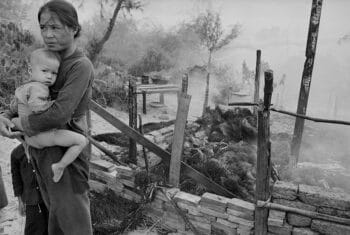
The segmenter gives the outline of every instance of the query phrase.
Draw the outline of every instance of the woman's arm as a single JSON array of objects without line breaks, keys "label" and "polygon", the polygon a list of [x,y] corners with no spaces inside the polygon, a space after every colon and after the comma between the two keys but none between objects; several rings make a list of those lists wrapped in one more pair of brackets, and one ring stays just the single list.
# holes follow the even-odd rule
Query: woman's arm
[{"label": "woman's arm", "polygon": [[22,126],[26,135],[32,136],[41,132],[56,128],[59,128],[65,125],[71,118],[79,104],[82,98],[86,92],[90,84],[93,77],[93,69],[90,61],[84,58],[76,62],[72,67],[68,73],[66,80],[62,88],[61,88],[55,101],[47,110],[41,113],[37,114],[32,114],[26,117],[22,117],[21,120]]}]

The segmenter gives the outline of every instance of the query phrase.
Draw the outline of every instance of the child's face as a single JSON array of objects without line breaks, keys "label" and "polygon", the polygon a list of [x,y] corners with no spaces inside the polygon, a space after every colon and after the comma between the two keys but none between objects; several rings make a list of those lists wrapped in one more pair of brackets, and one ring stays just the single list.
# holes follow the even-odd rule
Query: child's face
[{"label": "child's face", "polygon": [[55,83],[58,71],[59,63],[55,61],[49,59],[43,63],[36,63],[31,65],[32,72],[31,75],[31,81],[35,81],[40,82],[48,86],[52,86]]}]

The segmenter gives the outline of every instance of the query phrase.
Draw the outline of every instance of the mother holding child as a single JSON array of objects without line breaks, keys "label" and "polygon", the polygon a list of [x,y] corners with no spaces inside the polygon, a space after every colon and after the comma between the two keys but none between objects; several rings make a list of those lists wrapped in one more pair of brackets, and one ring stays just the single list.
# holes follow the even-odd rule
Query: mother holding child
[{"label": "mother holding child", "polygon": [[38,19],[45,48],[34,51],[31,55],[30,62],[32,71],[30,81],[15,90],[16,101],[11,108],[0,115],[0,135],[10,138],[19,138],[25,141],[15,149],[24,148],[24,151],[13,151],[13,153],[25,153],[32,163],[38,182],[43,199],[49,211],[48,232],[52,235],[66,234],[73,235],[87,235],[92,234],[90,207],[88,195],[88,178],[89,174],[88,161],[88,156],[83,150],[88,141],[84,136],[87,132],[86,115],[90,98],[94,73],[92,64],[88,58],[77,48],[75,39],[79,36],[81,28],[79,24],[76,9],[69,3],[62,0],[51,0],[42,6],[38,13]]}]

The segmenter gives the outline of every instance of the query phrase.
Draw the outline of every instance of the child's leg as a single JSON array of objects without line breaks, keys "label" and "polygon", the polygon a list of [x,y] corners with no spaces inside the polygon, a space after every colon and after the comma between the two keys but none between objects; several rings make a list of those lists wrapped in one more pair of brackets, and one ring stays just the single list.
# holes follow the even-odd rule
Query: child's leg
[{"label": "child's leg", "polygon": [[53,178],[54,182],[58,182],[61,177],[62,177],[64,169],[71,163],[72,163],[84,148],[87,145],[88,141],[84,136],[78,133],[72,131],[60,129],[58,130],[53,130],[46,132],[40,133],[33,137],[26,138],[26,142],[30,145],[34,144],[34,139],[36,144],[40,145],[41,148],[45,147],[56,146],[69,147],[65,153],[60,161],[52,165],[52,169],[54,174]]}]

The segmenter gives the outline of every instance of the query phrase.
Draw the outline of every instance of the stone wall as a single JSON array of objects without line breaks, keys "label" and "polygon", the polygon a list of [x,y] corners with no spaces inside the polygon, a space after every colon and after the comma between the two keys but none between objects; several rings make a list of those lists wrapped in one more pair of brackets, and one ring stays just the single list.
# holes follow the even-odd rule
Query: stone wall
[{"label": "stone wall", "polygon": [[[182,218],[172,204],[169,198],[172,198],[189,220],[201,234],[231,235],[238,234],[253,234],[254,230],[254,216],[255,204],[235,198],[230,199],[210,193],[206,193],[201,196],[198,196],[183,192],[175,188],[159,190],[155,191],[155,199],[147,205],[145,212],[157,223],[179,234],[193,234]],[[279,181],[274,184],[272,192],[272,202],[282,205],[339,217],[344,218],[350,218],[350,195],[342,192],[335,192],[316,187],[304,185],[296,185],[291,183]],[[284,211],[273,210],[269,210],[268,225],[269,234],[276,234],[280,235],[287,234],[299,235],[332,234],[337,235],[350,234],[350,226],[342,225],[337,223],[316,219],[301,215]],[[118,166],[102,160],[96,160],[91,162],[91,177],[96,180],[91,180],[90,184],[93,190],[102,190],[107,187],[111,189],[118,195],[130,200],[137,202],[141,202],[141,197],[134,188],[134,178],[135,172],[132,168],[124,166]]]},{"label": "stone wall", "polygon": [[[344,218],[350,218],[350,195],[343,192],[337,192],[317,187],[299,184],[300,185],[279,181],[274,184],[272,192],[272,202],[286,206],[333,216]],[[271,234],[284,234],[303,235],[326,234],[332,234],[337,235],[346,234],[350,234],[350,226],[342,225],[337,223],[311,218],[306,216],[284,211],[270,210],[268,220],[268,229]]]}]

